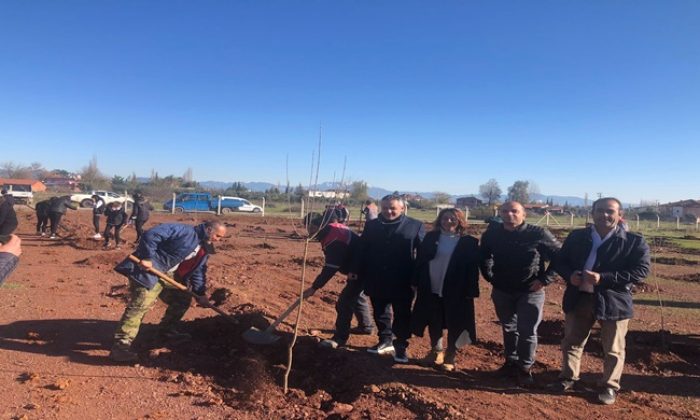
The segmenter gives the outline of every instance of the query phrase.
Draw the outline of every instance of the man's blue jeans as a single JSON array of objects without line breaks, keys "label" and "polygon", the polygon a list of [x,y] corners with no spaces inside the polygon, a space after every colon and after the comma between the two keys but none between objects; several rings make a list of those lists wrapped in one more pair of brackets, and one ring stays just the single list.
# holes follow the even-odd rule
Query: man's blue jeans
[{"label": "man's blue jeans", "polygon": [[493,287],[492,298],[497,315],[502,326],[504,341],[504,353],[506,362],[517,364],[524,370],[528,370],[534,364],[537,345],[537,328],[541,321],[545,296],[544,289],[536,292],[505,292]]}]

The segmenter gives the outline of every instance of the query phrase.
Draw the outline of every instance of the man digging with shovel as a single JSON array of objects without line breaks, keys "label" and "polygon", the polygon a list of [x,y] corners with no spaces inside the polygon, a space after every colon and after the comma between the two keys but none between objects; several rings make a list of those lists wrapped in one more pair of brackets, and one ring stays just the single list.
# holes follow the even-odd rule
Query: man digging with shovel
[{"label": "man digging with shovel", "polygon": [[179,282],[188,286],[201,306],[210,306],[205,294],[207,263],[210,254],[214,253],[213,242],[219,242],[226,234],[226,228],[223,223],[216,221],[209,221],[196,226],[181,224],[162,224],[144,233],[134,255],[141,261],[137,264],[129,257],[115,267],[115,271],[129,278],[130,295],[129,302],[115,332],[110,358],[118,362],[132,362],[138,359],[137,354],[131,350],[131,344],[137,335],[144,316],[151,309],[158,298],[169,305],[160,323],[158,336],[162,339],[171,340],[185,340],[191,338],[189,334],[178,332],[174,325],[183,317],[190,305],[192,296],[188,293],[162,283],[152,269],[168,273]]}]

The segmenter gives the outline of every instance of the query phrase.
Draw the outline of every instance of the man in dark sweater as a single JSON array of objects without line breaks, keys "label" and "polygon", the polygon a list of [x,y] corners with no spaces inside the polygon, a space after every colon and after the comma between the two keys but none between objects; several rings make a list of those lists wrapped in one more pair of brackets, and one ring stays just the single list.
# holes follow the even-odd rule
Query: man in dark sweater
[{"label": "man in dark sweater", "polygon": [[593,226],[571,232],[565,241],[555,266],[557,271],[567,284],[563,300],[563,309],[565,313],[565,334],[562,344],[563,360],[559,383],[555,384],[555,388],[563,392],[572,389],[579,378],[581,357],[592,327],[598,320],[604,357],[603,374],[600,383],[603,389],[598,398],[602,404],[613,404],[619,391],[625,356],[625,340],[629,321],[633,315],[632,285],[643,281],[650,271],[650,252],[648,246],[641,235],[625,231],[620,224],[622,214],[620,200],[608,196],[593,203]]},{"label": "man in dark sweater", "polygon": [[116,201],[109,204],[104,212],[106,219],[106,224],[104,234],[103,233],[104,239],[103,249],[108,249],[110,240],[112,236],[112,230],[114,233],[115,245],[116,249],[120,249],[122,241],[120,235],[122,228],[127,224],[128,220],[126,212],[121,202]]},{"label": "man in dark sweater", "polygon": [[405,206],[403,198],[393,194],[384,197],[381,202],[381,213],[377,219],[368,221],[363,232],[350,279],[354,279],[356,275],[364,284],[364,291],[370,298],[379,335],[379,342],[367,351],[377,354],[394,354],[395,363],[408,363],[407,349],[410,332],[410,312],[414,294],[411,283],[414,272],[416,251],[425,235],[423,223],[404,214]]},{"label": "man in dark sweater", "polygon": [[138,244],[143,234],[143,227],[150,217],[150,212],[154,208],[139,191],[134,194],[134,202],[131,216],[131,220],[133,221],[136,232],[136,237],[135,244]]},{"label": "man in dark sweater", "polygon": [[[324,215],[310,213],[304,220],[310,235],[314,236],[321,243],[325,259],[324,267],[313,283],[304,293],[304,298],[310,297],[323,287],[338,272],[347,275],[354,251],[358,247],[359,237],[346,226],[340,222],[338,214],[333,209],[325,211]],[[339,295],[336,307],[337,316],[335,333],[331,339],[321,341],[320,346],[332,348],[344,347],[349,338],[352,318],[354,314],[358,321],[357,332],[363,334],[372,334],[374,330],[372,318],[366,296],[362,292],[362,283],[357,279],[348,279],[344,288]]]},{"label": "man in dark sweater", "polygon": [[105,211],[107,206],[104,199],[97,194],[93,194],[92,197],[93,203],[93,207],[92,211],[93,215],[93,225],[95,233],[93,236],[93,239],[98,240],[102,238],[100,231],[100,219],[102,215]]},{"label": "man in dark sweater", "polygon": [[537,327],[541,321],[545,295],[544,287],[553,281],[554,272],[552,266],[545,267],[546,261],[552,261],[557,255],[560,245],[549,231],[541,227],[525,223],[526,211],[520,203],[510,200],[500,207],[499,212],[503,222],[491,225],[482,235],[480,247],[480,266],[483,277],[492,284],[492,300],[503,331],[505,363],[498,372],[510,377],[517,377],[519,384],[525,386],[532,385],[534,381],[530,370],[535,361],[537,342]]},{"label": "man in dark sweater", "polygon": [[51,223],[51,234],[50,239],[57,239],[57,231],[62,218],[68,209],[77,210],[77,206],[72,203],[70,196],[62,196],[58,197],[54,197],[50,200],[49,211],[49,216]]}]

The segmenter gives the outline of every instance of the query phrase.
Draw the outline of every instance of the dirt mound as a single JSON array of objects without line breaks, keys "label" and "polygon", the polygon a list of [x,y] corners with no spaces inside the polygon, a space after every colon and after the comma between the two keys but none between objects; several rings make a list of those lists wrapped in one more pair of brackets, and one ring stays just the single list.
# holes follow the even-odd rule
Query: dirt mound
[{"label": "dirt mound", "polygon": [[700,265],[700,261],[676,257],[656,257],[655,262],[659,264],[672,265],[684,265],[691,266]]},{"label": "dirt mound", "polygon": [[691,282],[697,283],[700,282],[700,273],[692,273],[690,274],[674,276],[672,277],[673,279],[682,281]]},{"label": "dirt mound", "polygon": [[210,300],[214,303],[215,306],[219,306],[223,304],[232,294],[231,290],[227,288],[218,288],[213,291],[210,296]]},{"label": "dirt mound", "polygon": [[87,266],[101,268],[107,267],[111,269],[125,258],[125,256],[123,253],[111,252],[104,252],[99,254],[93,255],[73,262],[74,265],[83,266]]}]

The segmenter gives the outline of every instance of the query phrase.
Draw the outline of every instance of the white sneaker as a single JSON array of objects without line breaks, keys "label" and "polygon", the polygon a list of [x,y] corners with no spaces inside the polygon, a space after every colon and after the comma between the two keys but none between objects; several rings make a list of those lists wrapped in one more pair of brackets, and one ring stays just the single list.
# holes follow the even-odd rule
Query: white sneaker
[{"label": "white sneaker", "polygon": [[100,233],[96,233],[92,238],[96,240],[102,239],[102,235]]},{"label": "white sneaker", "polygon": [[381,342],[376,345],[367,349],[369,353],[381,355],[388,354],[394,354],[395,350],[394,346],[393,346],[392,342]]},{"label": "white sneaker", "polygon": [[346,344],[342,343],[336,341],[332,339],[325,339],[320,342],[319,345],[321,347],[333,349],[337,349],[340,347],[344,347],[345,345]]}]

